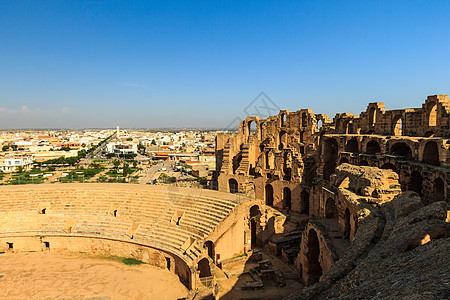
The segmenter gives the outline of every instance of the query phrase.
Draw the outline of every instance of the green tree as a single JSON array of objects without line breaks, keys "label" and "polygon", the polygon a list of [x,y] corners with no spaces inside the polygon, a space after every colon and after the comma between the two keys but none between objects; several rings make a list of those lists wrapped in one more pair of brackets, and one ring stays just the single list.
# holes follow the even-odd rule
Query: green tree
[{"label": "green tree", "polygon": [[134,140],[130,137],[126,139],[126,141],[130,141]]},{"label": "green tree", "polygon": [[7,151],[9,149],[9,145],[6,145],[2,146],[2,151]]},{"label": "green tree", "polygon": [[151,145],[156,145],[156,141],[153,139],[151,143]]},{"label": "green tree", "polygon": [[120,161],[119,160],[115,160],[114,159],[113,164],[115,167],[116,168],[118,168],[120,164]]},{"label": "green tree", "polygon": [[128,174],[128,164],[126,163],[124,163],[123,168],[123,177],[126,177]]},{"label": "green tree", "polygon": [[23,171],[23,166],[19,166],[17,170],[18,173],[22,173]]},{"label": "green tree", "polygon": [[136,168],[138,164],[138,163],[135,159],[132,163],[134,168]]}]

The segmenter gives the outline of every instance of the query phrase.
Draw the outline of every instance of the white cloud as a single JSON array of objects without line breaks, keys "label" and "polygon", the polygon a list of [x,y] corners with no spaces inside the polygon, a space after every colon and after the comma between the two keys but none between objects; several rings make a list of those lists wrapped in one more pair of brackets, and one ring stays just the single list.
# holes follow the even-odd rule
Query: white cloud
[{"label": "white cloud", "polygon": [[24,105],[24,107],[23,105],[21,109],[23,110],[21,111],[28,111],[29,110],[28,106]]},{"label": "white cloud", "polygon": [[70,113],[75,111],[75,109],[70,107],[64,107],[60,110],[64,113]]}]

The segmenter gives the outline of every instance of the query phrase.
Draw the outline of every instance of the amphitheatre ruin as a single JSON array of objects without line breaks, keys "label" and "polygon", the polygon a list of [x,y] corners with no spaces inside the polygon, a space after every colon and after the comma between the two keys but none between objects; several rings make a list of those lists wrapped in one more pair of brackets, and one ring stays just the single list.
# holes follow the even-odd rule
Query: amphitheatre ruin
[{"label": "amphitheatre ruin", "polygon": [[[216,174],[211,180],[213,190],[166,186],[85,183],[72,184],[0,186],[0,249],[5,255],[35,252],[55,253],[59,251],[108,255],[133,258],[175,275],[186,290],[186,299],[333,299],[448,299],[450,288],[449,246],[450,216],[448,209],[450,194],[450,102],[447,95],[427,96],[421,108],[386,110],[383,103],[369,103],[366,110],[358,115],[339,113],[333,118],[304,109],[293,112],[285,110],[267,118],[248,117],[240,123],[238,132],[221,134],[216,137]],[[7,265],[3,263],[0,275],[7,273]],[[92,295],[84,294],[75,299],[89,299]],[[107,299],[118,299],[113,295],[105,295]],[[76,297],[71,294],[60,298]]]}]

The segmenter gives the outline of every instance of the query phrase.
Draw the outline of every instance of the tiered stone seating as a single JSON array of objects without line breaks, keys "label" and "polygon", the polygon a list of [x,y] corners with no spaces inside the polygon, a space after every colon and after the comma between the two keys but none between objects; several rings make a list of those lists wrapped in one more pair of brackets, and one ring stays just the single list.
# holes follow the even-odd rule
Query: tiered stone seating
[{"label": "tiered stone seating", "polygon": [[[235,207],[237,203],[234,195],[210,191],[197,190],[195,192],[186,188],[179,188],[171,190],[166,187],[148,186],[138,186],[122,184],[60,184],[41,186],[9,186],[0,188],[0,235],[5,236],[61,235],[94,237],[114,239],[121,241],[134,242],[174,253],[187,261],[193,261],[202,251],[201,244],[220,222],[226,218]],[[71,231],[63,230],[68,219],[76,221]],[[127,232],[133,224],[139,224],[139,229],[130,236]],[[177,226],[172,219],[177,212],[181,217]],[[189,245],[191,241],[198,241],[201,243]],[[45,207],[45,215],[41,212]],[[183,249],[187,242],[188,248]]]}]

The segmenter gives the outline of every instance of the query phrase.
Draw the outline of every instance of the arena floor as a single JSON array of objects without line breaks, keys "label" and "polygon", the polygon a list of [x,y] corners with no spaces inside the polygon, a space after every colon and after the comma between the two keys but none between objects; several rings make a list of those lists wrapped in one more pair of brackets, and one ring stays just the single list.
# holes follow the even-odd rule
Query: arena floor
[{"label": "arena floor", "polygon": [[0,284],[1,288],[0,299],[99,299],[103,300],[110,299],[176,299],[186,297],[188,291],[185,286],[181,284],[177,276],[169,271],[145,264],[141,265],[126,265],[118,260],[104,256],[96,256],[87,254],[44,252],[32,252],[30,253],[6,253],[0,254],[0,277]]}]

